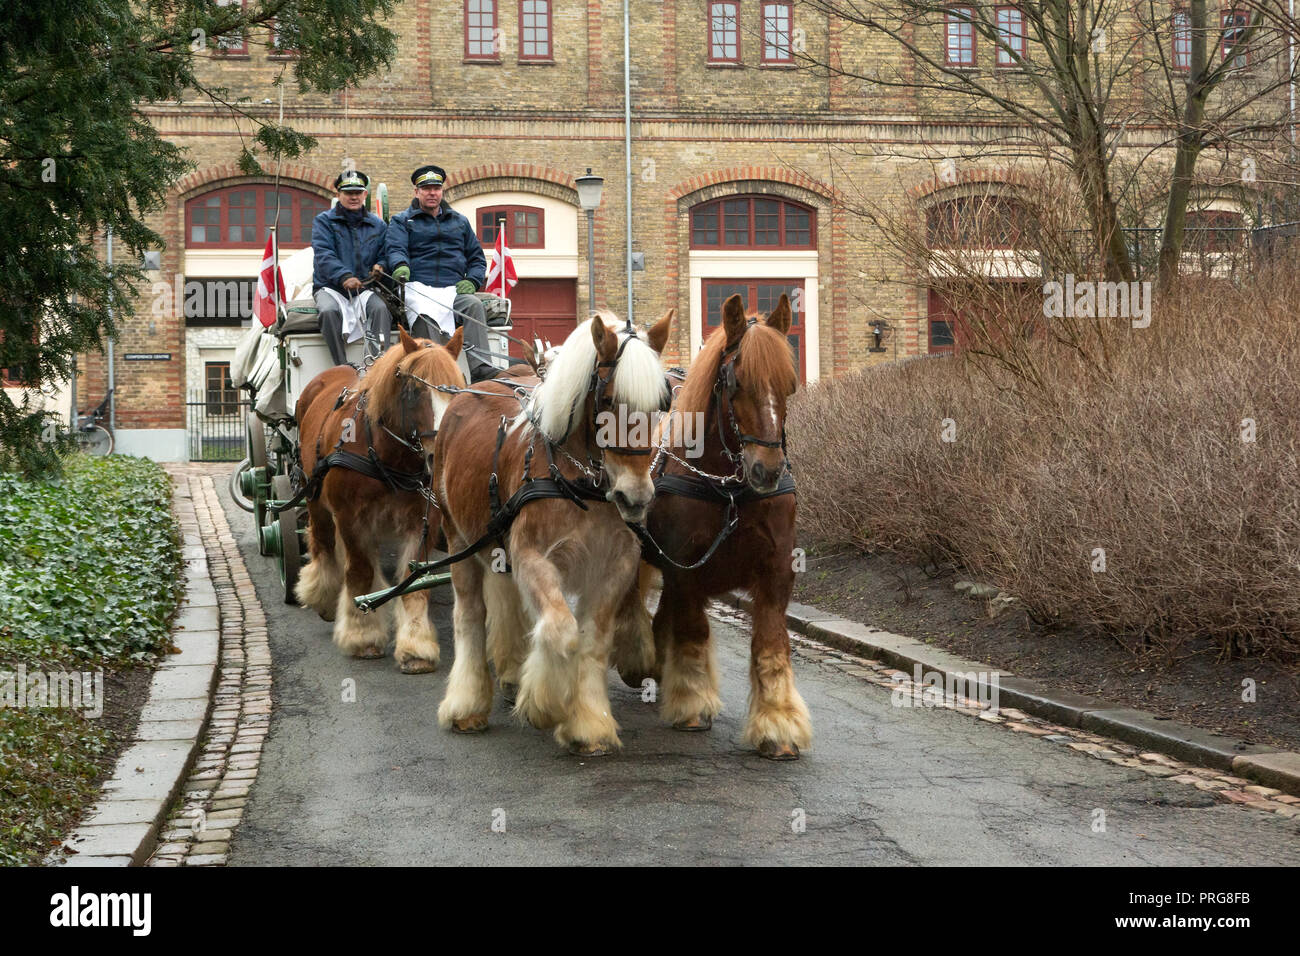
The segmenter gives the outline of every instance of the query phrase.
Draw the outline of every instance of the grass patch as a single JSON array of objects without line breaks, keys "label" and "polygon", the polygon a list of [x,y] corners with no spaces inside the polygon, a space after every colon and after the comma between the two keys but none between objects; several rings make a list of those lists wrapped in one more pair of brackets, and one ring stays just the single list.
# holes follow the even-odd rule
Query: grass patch
[{"label": "grass patch", "polygon": [[[17,698],[13,673],[20,662],[28,672],[132,667],[151,663],[169,640],[171,623],[184,587],[180,533],[170,512],[171,486],[167,475],[153,462],[125,457],[93,458],[77,455],[69,459],[62,478],[38,482],[0,473],[0,691],[11,703]],[[59,842],[97,792],[97,783],[118,741],[107,724],[71,709],[0,706],[0,865],[38,864]]]}]

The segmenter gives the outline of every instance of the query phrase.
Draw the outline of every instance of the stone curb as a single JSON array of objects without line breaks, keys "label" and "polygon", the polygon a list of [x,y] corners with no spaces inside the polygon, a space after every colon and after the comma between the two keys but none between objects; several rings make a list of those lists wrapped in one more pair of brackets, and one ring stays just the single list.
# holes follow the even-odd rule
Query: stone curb
[{"label": "stone curb", "polygon": [[[1300,797],[1300,754],[1238,740],[1133,709],[1117,707],[1104,701],[1051,688],[1041,683],[998,671],[998,698],[1001,704],[1067,726],[1122,740],[1177,759],[1223,770]],[[851,653],[872,657],[904,670],[936,671],[945,675],[987,674],[989,665],[962,658],[913,639],[849,620],[811,606],[791,602],[786,610],[787,627],[815,640]],[[753,610],[750,596],[734,591],[716,598],[722,603],[749,613]],[[977,679],[976,685],[984,693],[989,692],[988,682]]]},{"label": "stone curb", "polygon": [[166,815],[198,753],[198,745],[207,724],[218,667],[220,633],[217,596],[212,583],[188,479],[173,473],[173,510],[182,531],[187,589],[172,627],[172,642],[181,652],[167,655],[153,675],[147,704],[142,711],[133,744],[119,757],[112,776],[104,783],[100,798],[64,846],[77,852],[62,860],[62,849],[47,861],[57,866],[141,866],[152,853]]}]

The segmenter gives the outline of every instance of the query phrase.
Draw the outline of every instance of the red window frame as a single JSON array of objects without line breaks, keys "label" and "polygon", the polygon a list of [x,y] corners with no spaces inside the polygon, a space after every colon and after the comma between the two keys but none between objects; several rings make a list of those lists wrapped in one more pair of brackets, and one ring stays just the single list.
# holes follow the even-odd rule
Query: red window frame
[{"label": "red window frame", "polygon": [[[507,245],[511,250],[524,249],[543,249],[545,244],[545,211],[540,207],[517,205],[502,205],[480,208],[476,214],[476,233],[481,244],[485,246],[496,245],[496,224],[502,218],[506,219]],[[516,224],[511,212],[534,213],[538,216],[538,238],[536,242],[516,241]]]},{"label": "red window frame", "polygon": [[[926,238],[928,247],[939,249],[1011,250],[1023,247],[1021,240],[1028,241],[1018,226],[1025,221],[1019,202],[1014,198],[996,195],[973,195],[944,200],[935,203],[926,209]],[[999,233],[983,237],[972,236],[966,226],[971,220],[983,217],[983,222]],[[992,241],[975,241],[978,237]]]},{"label": "red window frame", "polygon": [[[496,41],[498,25],[498,0],[464,0],[464,61],[469,62],[500,62],[500,52]],[[489,53],[471,52],[471,29],[481,31],[486,28],[482,18],[486,15],[485,6],[490,10],[490,25],[486,25],[489,41]],[[471,27],[471,15],[481,19]],[[483,44],[481,34],[474,42]],[[477,6],[477,10],[471,10],[471,6]]]},{"label": "red window frame", "polygon": [[[708,11],[708,32],[707,36],[708,54],[708,63],[727,64],[739,64],[742,60],[740,21],[740,0],[710,0]],[[733,57],[715,56],[715,22],[720,20],[724,22],[728,15],[732,20],[732,28],[730,35],[723,26],[721,49],[725,52],[728,43],[726,37],[731,36],[734,40],[735,53]],[[731,8],[730,15],[725,12],[725,8]]]},{"label": "red window frame", "polygon": [[[781,249],[813,250],[817,248],[816,209],[783,197],[768,195],[728,196],[698,204],[690,210],[690,247],[694,249],[723,249],[757,251],[768,251]],[[777,206],[777,243],[759,244],[755,242],[755,201],[762,202],[775,202]],[[743,243],[727,243],[726,204],[747,201],[747,241]],[[786,213],[791,208],[808,215],[808,243],[786,243],[787,230]],[[697,231],[707,231],[708,227],[696,223],[712,212],[717,242],[697,241]]]},{"label": "red window frame", "polygon": [[[215,37],[215,49],[217,53],[227,56],[247,56],[249,52],[247,34],[240,34],[238,46],[222,46],[223,36]],[[215,0],[219,6],[233,6],[237,0]],[[247,0],[238,0],[241,10],[247,10]]]},{"label": "red window frame", "polygon": [[[1224,60],[1228,59],[1230,50],[1235,43],[1240,31],[1249,26],[1250,16],[1249,10],[1236,8],[1221,10],[1221,54]],[[1248,47],[1243,47],[1234,57],[1233,69],[1244,69],[1250,65],[1250,52]],[[1229,33],[1231,29],[1232,41],[1229,40]]]},{"label": "red window frame", "polygon": [[[794,64],[793,44],[793,3],[788,0],[779,0],[775,3],[765,0],[761,4],[762,30],[762,51],[761,64]],[[783,49],[780,42],[782,34],[779,23],[782,16],[785,24],[784,36],[785,44]],[[769,51],[772,47],[777,50],[777,56],[768,56]]]},{"label": "red window frame", "polygon": [[1187,72],[1191,69],[1192,47],[1192,36],[1189,10],[1180,7],[1173,10],[1171,16],[1171,65],[1174,70],[1180,72]]},{"label": "red window frame", "polygon": [[1230,210],[1188,210],[1185,215],[1184,250],[1196,253],[1212,253],[1238,251],[1246,242],[1244,213]]},{"label": "red window frame", "polygon": [[[184,246],[193,249],[245,248],[263,248],[275,217],[275,204],[267,201],[268,195],[276,192],[272,183],[251,183],[214,190],[193,197],[185,203]],[[316,194],[298,188],[281,185],[278,192],[289,197],[289,205],[280,207],[288,212],[290,219],[286,222],[282,211],[279,226],[281,232],[289,228],[289,237],[280,236],[279,243],[281,248],[310,246],[312,222],[318,213],[329,209],[328,201]],[[254,191],[253,240],[232,241],[228,239],[230,226],[248,226],[241,214],[239,222],[232,222],[230,212],[236,208],[243,210],[250,207],[233,205],[224,198],[235,193],[244,193]],[[217,223],[196,221],[195,213],[201,209],[206,213],[211,207],[207,202],[214,197],[222,200],[215,208],[219,210]],[[218,227],[218,239],[214,241],[193,239],[193,229],[197,227]],[[311,200],[310,204],[303,203],[304,198]]]},{"label": "red window frame", "polygon": [[[973,7],[959,5],[948,8],[945,14],[945,65],[972,69],[976,64],[976,33],[973,20]],[[955,36],[959,41],[969,34],[969,60],[953,59],[952,55],[954,50],[953,40]],[[960,42],[956,48],[960,56],[962,49]],[[964,19],[953,15],[958,13],[964,13]],[[958,31],[955,35],[954,28]]]},{"label": "red window frame", "polygon": [[[1026,37],[1023,10],[1014,4],[995,7],[995,21],[1000,39],[1023,60],[1026,48]],[[996,61],[1000,68],[1017,68],[1020,64],[1008,54],[1002,47],[998,45]],[[1013,14],[1015,19],[1008,17],[1007,24],[1009,28],[1017,28],[1017,33],[1006,32],[1003,28],[1003,14]]]},{"label": "red window frame", "polygon": [[[553,33],[552,0],[519,0],[519,27],[520,31],[518,57],[521,62],[553,61]],[[529,29],[536,30],[540,24],[535,21],[531,26],[526,23],[526,16],[539,17],[538,11],[527,13],[524,8],[528,4],[536,4],[544,7],[544,27],[545,33],[544,52],[526,53],[526,45],[530,42],[540,45],[536,39],[529,41]]]}]

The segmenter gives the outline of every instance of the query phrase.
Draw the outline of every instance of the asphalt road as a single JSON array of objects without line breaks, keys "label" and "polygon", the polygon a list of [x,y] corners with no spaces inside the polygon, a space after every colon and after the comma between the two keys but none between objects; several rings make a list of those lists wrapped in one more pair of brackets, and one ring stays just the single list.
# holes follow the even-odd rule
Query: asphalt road
[{"label": "asphalt road", "polygon": [[[435,717],[452,657],[449,588],[434,593],[444,661],[435,675],[402,676],[391,658],[365,662],[344,657],[331,643],[331,626],[308,610],[282,605],[274,565],[256,552],[251,516],[233,506],[220,481],[225,509],[267,613],[274,664],[274,714],[259,773],[231,848],[231,865],[629,864],[1246,865],[1300,863],[1300,821],[1217,802],[1203,791],[1098,760],[1057,745],[941,709],[892,707],[888,691],[806,658],[796,659],[796,678],[814,719],[814,746],[797,762],[772,763],[746,750],[740,742],[747,692],[748,635],[715,621],[725,711],[706,735],[675,732],[611,671],[611,698],[625,747],[620,755],[582,762],[562,751],[547,734],[516,723],[499,698],[486,734],[463,736],[439,730]],[[344,703],[342,687],[354,679],[357,701]],[[1105,811],[1105,832],[1094,831],[1097,809]]]}]

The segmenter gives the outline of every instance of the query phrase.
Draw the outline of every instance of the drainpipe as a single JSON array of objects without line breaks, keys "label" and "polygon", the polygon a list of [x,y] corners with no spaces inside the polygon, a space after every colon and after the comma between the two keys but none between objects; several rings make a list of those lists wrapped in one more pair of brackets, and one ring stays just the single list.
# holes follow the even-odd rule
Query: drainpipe
[{"label": "drainpipe", "polygon": [[632,191],[631,124],[630,97],[630,29],[629,8],[630,0],[624,0],[623,9],[624,94],[625,106],[626,229],[626,250],[627,300],[626,319],[630,324],[633,320],[632,226],[633,222]]},{"label": "drainpipe", "polygon": [[[116,394],[114,390],[115,383],[114,343],[115,337],[115,332],[109,336],[107,343],[107,387],[109,391],[109,432],[115,432],[116,424]],[[111,282],[113,259],[113,231],[110,224],[107,229],[106,244],[106,263],[108,268]],[[108,295],[108,314],[111,325],[114,317],[113,306],[113,291],[111,283]]]}]

